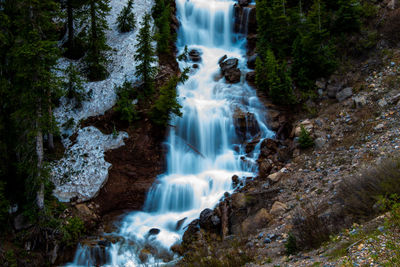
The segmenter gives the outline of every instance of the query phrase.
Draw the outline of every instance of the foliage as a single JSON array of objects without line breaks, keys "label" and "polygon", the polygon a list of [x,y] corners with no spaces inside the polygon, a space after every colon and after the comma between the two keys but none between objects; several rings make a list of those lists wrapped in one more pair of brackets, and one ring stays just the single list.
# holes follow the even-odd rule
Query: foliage
[{"label": "foliage", "polygon": [[309,132],[305,129],[303,125],[301,125],[301,130],[299,138],[299,144],[300,148],[304,148],[302,149],[308,148],[314,146],[314,142]]},{"label": "foliage", "polygon": [[149,14],[145,14],[141,23],[141,27],[139,31],[138,38],[137,50],[134,56],[135,61],[139,63],[136,68],[136,72],[135,73],[142,83],[141,87],[140,85],[139,97],[149,96],[153,93],[154,89],[154,80],[157,70],[157,68],[153,65],[156,61],[154,49],[152,45],[152,40],[150,20],[151,18]]},{"label": "foliage", "polygon": [[176,88],[178,84],[186,81],[188,77],[187,74],[190,69],[185,69],[183,73],[182,73],[180,77],[174,76],[163,86],[160,89],[160,95],[153,106],[150,113],[153,122],[157,125],[161,127],[166,127],[168,122],[170,121],[172,115],[174,114],[178,116],[183,116],[180,110],[181,106],[176,98],[178,97]]},{"label": "foliage", "polygon": [[288,238],[285,244],[286,254],[289,255],[294,255],[298,250],[297,244],[296,241],[296,237],[292,234],[294,233],[289,233]]},{"label": "foliage", "polygon": [[9,203],[5,195],[4,188],[5,190],[4,182],[2,181],[0,181],[0,231],[5,229],[7,227],[8,215]]},{"label": "foliage", "polygon": [[157,15],[158,11],[152,13],[155,24],[157,28],[156,34],[155,34],[154,38],[157,42],[157,53],[160,54],[168,53],[170,49],[169,48],[170,42],[172,41],[171,28],[170,30],[171,18],[171,8],[170,4],[165,4],[163,0],[157,0],[155,4],[160,6],[152,10],[154,11],[160,9],[161,13]]},{"label": "foliage", "polygon": [[183,50],[182,54],[178,55],[177,59],[180,61],[187,61],[189,56],[188,54],[189,52],[188,53],[188,48],[186,45],[184,48],[184,52]]},{"label": "foliage", "polygon": [[66,246],[72,246],[76,244],[76,243],[79,239],[81,235],[84,231],[85,230],[83,221],[77,217],[73,217],[68,220],[67,221],[65,225],[63,226],[62,231],[63,234],[62,241]]},{"label": "foliage", "polygon": [[342,32],[354,32],[359,30],[361,25],[361,13],[362,9],[359,0],[338,0],[339,9],[336,15],[337,17],[335,23],[335,30]]},{"label": "foliage", "polygon": [[122,10],[117,18],[117,26],[119,31],[122,32],[128,32],[134,30],[136,22],[134,13],[132,13],[133,4],[133,0],[129,0],[127,4]]},{"label": "foliage", "polygon": [[75,102],[75,106],[76,108],[80,108],[82,106],[82,102],[86,100],[87,100],[88,96],[84,89],[83,84],[83,80],[80,75],[78,70],[74,66],[71,62],[70,65],[64,71],[67,80],[62,83],[62,86],[65,91],[65,94],[67,98],[71,100],[73,99]]},{"label": "foliage", "polygon": [[122,86],[116,87],[117,101],[116,105],[114,109],[114,110],[120,114],[120,119],[126,121],[128,121],[130,124],[139,117],[138,116],[136,109],[136,105],[134,103],[134,101],[136,94],[133,84],[125,80]]},{"label": "foliage", "polygon": [[84,59],[86,72],[89,80],[94,81],[104,80],[109,74],[105,66],[107,62],[106,54],[110,47],[106,43],[106,37],[105,32],[108,28],[106,17],[109,13],[111,9],[109,5],[109,0],[89,0],[89,3],[84,8],[82,12],[82,20],[81,24],[84,25],[84,32],[85,30],[88,46],[88,50]]}]

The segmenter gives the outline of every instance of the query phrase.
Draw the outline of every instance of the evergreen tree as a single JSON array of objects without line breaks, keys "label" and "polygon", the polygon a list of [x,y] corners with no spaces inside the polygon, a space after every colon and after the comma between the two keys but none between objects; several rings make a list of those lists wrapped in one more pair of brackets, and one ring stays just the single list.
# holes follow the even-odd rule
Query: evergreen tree
[{"label": "evergreen tree", "polygon": [[188,78],[187,74],[190,69],[185,69],[181,76],[173,76],[165,85],[160,88],[160,95],[153,106],[150,112],[151,117],[153,122],[157,125],[161,127],[166,127],[171,118],[172,115],[183,116],[180,110],[181,106],[178,101],[177,97],[178,97],[176,88],[179,83],[184,83]]},{"label": "evergreen tree", "polygon": [[139,94],[140,97],[146,96],[150,96],[153,92],[154,88],[154,79],[156,74],[157,68],[153,65],[156,61],[154,49],[152,45],[152,41],[151,28],[150,22],[151,18],[149,14],[145,14],[141,23],[141,27],[139,31],[138,38],[138,43],[136,47],[137,50],[134,56],[135,61],[139,63],[136,68],[136,72],[135,73],[142,83]]},{"label": "evergreen tree", "polygon": [[338,0],[339,9],[337,13],[337,18],[335,22],[335,28],[337,32],[354,32],[359,30],[361,25],[361,6],[359,0]]},{"label": "evergreen tree", "polygon": [[165,6],[165,7],[162,11],[161,16],[157,18],[155,18],[155,24],[157,27],[157,31],[155,35],[155,38],[157,42],[157,53],[159,54],[168,53],[169,51],[169,45],[172,39],[170,25],[171,9],[170,4],[169,4]]},{"label": "evergreen tree", "polygon": [[106,67],[107,60],[106,57],[106,52],[111,49],[106,43],[106,37],[105,32],[108,28],[106,17],[110,11],[109,0],[87,0],[90,2],[86,6],[83,13],[83,19],[82,23],[86,24],[86,29],[88,41],[88,51],[85,57],[86,70],[89,80],[96,81],[105,79],[108,75]]},{"label": "evergreen tree", "polygon": [[132,13],[133,4],[133,0],[129,0],[127,4],[122,10],[117,19],[118,29],[121,32],[128,32],[134,30],[136,22],[135,18],[134,13]]},{"label": "evergreen tree", "polygon": [[130,124],[135,120],[138,119],[138,113],[136,109],[136,105],[134,104],[134,100],[136,96],[136,93],[134,89],[133,84],[125,80],[122,86],[120,86],[116,87],[117,100],[116,105],[114,109],[120,115],[120,119],[126,121]]},{"label": "evergreen tree", "polygon": [[65,92],[66,97],[71,100],[75,100],[75,107],[79,108],[82,106],[82,102],[86,100],[88,96],[84,89],[83,84],[83,80],[80,75],[78,70],[74,66],[71,62],[70,65],[64,71],[67,80],[62,83],[62,86]]},{"label": "evergreen tree", "polygon": [[268,0],[256,0],[256,4],[257,8],[256,7],[257,29],[257,51],[261,58],[265,58],[267,49],[270,47],[269,37],[273,34],[270,30],[269,24],[271,20],[272,15],[271,12],[271,8],[270,1]]}]

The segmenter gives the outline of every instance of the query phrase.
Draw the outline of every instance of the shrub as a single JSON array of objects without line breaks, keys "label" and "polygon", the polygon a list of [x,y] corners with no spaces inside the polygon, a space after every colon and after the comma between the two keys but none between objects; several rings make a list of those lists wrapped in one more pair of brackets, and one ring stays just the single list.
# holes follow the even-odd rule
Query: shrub
[{"label": "shrub", "polygon": [[380,164],[380,165],[365,171],[359,175],[354,175],[342,181],[338,189],[337,199],[342,205],[345,213],[357,219],[369,218],[370,217],[378,212],[377,205],[379,199],[391,197],[389,196],[396,194],[400,195],[400,158],[395,159],[389,159]]},{"label": "shrub", "polygon": [[294,233],[289,233],[288,239],[287,240],[285,244],[286,254],[289,255],[293,255],[298,251],[296,237],[292,234]]},{"label": "shrub", "polygon": [[83,221],[79,218],[75,217],[69,219],[63,227],[62,230],[63,236],[62,241],[66,246],[70,246],[75,245],[78,240],[85,229]]},{"label": "shrub", "polygon": [[304,148],[302,149],[308,148],[314,146],[314,142],[309,132],[305,129],[303,125],[301,125],[301,130],[299,138],[299,142],[300,148]]},{"label": "shrub", "polygon": [[136,109],[136,105],[134,104],[134,100],[136,96],[136,92],[131,82],[125,81],[122,86],[116,87],[117,101],[116,105],[114,109],[120,115],[120,119],[127,122],[131,123],[138,118],[137,110]]}]

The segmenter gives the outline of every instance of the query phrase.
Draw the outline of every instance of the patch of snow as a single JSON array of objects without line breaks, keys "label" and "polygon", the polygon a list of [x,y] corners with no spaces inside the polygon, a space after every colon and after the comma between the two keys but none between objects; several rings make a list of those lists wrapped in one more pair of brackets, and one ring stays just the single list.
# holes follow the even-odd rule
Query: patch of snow
[{"label": "patch of snow", "polygon": [[[90,93],[90,98],[82,103],[82,107],[77,109],[66,99],[62,97],[59,107],[54,110],[54,116],[59,125],[63,144],[66,149],[64,157],[60,160],[52,164],[52,178],[55,185],[54,195],[61,201],[68,201],[75,196],[81,201],[89,200],[97,194],[108,178],[108,169],[112,165],[104,160],[104,152],[124,145],[123,139],[128,137],[127,133],[121,132],[115,139],[110,135],[104,135],[94,127],[88,127],[78,130],[79,122],[91,116],[101,115],[115,104],[116,98],[114,87],[122,85],[125,79],[133,82],[137,80],[135,76],[136,64],[133,57],[136,52],[137,36],[144,13],[150,13],[153,5],[153,0],[134,0],[133,10],[137,23],[134,31],[126,33],[118,33],[116,20],[123,7],[127,4],[128,0],[110,0],[111,12],[106,18],[110,29],[106,31],[107,43],[111,48],[107,69],[110,75],[106,80],[95,82],[84,82],[85,91]],[[71,62],[77,66],[81,62],[62,58],[59,62],[58,66],[61,70],[66,69]],[[72,144],[69,137],[78,131],[78,136],[76,144]],[[63,127],[71,118],[74,123],[69,127]]]},{"label": "patch of snow", "polygon": [[63,158],[52,166],[52,179],[56,188],[53,193],[60,201],[67,202],[72,198],[77,197],[79,201],[85,201],[95,197],[101,188],[106,183],[108,176],[108,170],[111,164],[105,161],[104,154],[107,150],[114,149],[125,145],[123,139],[128,137],[128,133],[121,132],[117,135],[104,135],[95,127],[90,126],[79,130],[76,143],[67,150]]}]

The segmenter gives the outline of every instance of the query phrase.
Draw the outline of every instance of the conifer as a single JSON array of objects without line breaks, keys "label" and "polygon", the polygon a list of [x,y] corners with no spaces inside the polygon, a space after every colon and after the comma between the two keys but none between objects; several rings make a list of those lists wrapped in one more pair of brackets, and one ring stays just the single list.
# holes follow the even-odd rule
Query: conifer
[{"label": "conifer", "polygon": [[134,13],[132,12],[133,4],[133,0],[129,0],[127,4],[122,10],[119,15],[117,19],[117,26],[119,31],[123,33],[131,31],[135,29],[136,20],[135,19]]}]

